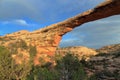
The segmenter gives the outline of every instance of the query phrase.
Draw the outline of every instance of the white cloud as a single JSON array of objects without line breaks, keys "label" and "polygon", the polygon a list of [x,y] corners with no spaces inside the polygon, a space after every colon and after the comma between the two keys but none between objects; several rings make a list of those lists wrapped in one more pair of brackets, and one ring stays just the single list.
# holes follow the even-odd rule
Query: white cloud
[{"label": "white cloud", "polygon": [[68,39],[61,41],[60,47],[61,45],[61,47],[72,46],[77,45],[75,46],[81,45],[78,43],[83,43],[83,39]]},{"label": "white cloud", "polygon": [[16,19],[18,20],[6,21],[1,22],[5,25],[9,24],[13,24],[21,26],[33,26],[34,24],[27,23],[26,21],[21,19]]},{"label": "white cloud", "polygon": [[25,20],[16,20],[12,22],[15,22],[15,24],[26,26],[30,26],[29,25]]}]

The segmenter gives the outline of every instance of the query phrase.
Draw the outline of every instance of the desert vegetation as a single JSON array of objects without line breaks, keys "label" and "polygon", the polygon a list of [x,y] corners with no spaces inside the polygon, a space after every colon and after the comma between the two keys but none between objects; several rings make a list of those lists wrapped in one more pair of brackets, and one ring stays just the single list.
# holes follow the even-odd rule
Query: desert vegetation
[{"label": "desert vegetation", "polygon": [[[18,44],[22,44],[18,47],[17,45],[16,48],[28,49],[30,56],[30,60],[26,62],[24,59],[22,64],[17,64],[15,60],[16,59],[13,59],[11,55],[16,53],[11,53],[16,51],[18,50],[13,51],[9,50],[10,49],[3,47],[5,46],[0,46],[0,79],[3,80],[102,80],[100,79],[105,80],[111,79],[118,80],[120,79],[120,74],[119,63],[117,62],[113,64],[114,63],[110,62],[111,60],[111,59],[116,61],[120,56],[119,57],[119,53],[111,54],[101,53],[95,56],[92,56],[90,60],[86,61],[85,61],[84,57],[81,61],[76,54],[75,56],[74,53],[65,53],[65,55],[63,56],[59,54],[52,57],[50,58],[54,59],[56,64],[53,65],[53,63],[49,62],[42,63],[42,65],[34,65],[34,62],[33,62],[35,54],[37,53],[36,48],[37,47],[32,46],[28,46],[23,42]],[[19,55],[19,57],[23,57],[23,55]],[[18,54],[17,51],[16,54]],[[43,57],[42,59],[44,59]]]},{"label": "desert vegetation", "polygon": [[[41,66],[37,65],[38,66],[34,66],[33,62],[31,60],[33,59],[32,56],[36,53],[35,48],[36,47],[30,47],[30,49],[31,59],[29,62],[25,63],[24,62],[21,64],[16,64],[14,60],[15,59],[12,59],[11,55],[12,53],[6,48],[2,46],[0,46],[0,79],[3,80],[82,80],[80,79],[85,80],[87,79],[87,76],[84,70],[84,67],[77,57],[72,55],[73,54],[68,54],[65,56],[59,59],[56,59],[56,64],[54,67],[51,63],[47,63]],[[24,47],[23,45],[22,47]]]}]

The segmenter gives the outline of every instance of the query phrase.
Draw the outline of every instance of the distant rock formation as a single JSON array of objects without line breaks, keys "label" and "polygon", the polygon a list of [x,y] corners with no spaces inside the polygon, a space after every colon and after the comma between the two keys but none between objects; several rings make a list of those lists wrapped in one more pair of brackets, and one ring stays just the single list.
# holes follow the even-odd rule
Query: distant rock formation
[{"label": "distant rock formation", "polygon": [[72,54],[78,57],[79,60],[83,60],[82,59],[86,60],[86,61],[90,59],[90,57],[94,56],[98,54],[98,51],[97,53],[95,49],[91,49],[86,47],[81,46],[77,46],[75,47],[69,47],[61,48],[57,48],[55,55],[56,53],[56,55],[65,56],[68,52],[68,54]]},{"label": "distant rock formation", "polygon": [[100,54],[97,54],[97,55],[90,58],[87,62],[88,62],[86,67],[86,71],[88,75],[94,75],[92,74],[96,75],[97,79],[102,80],[119,80],[120,78],[120,44],[114,44],[116,45],[111,45],[103,47],[97,50],[97,52]]},{"label": "distant rock formation", "polygon": [[62,37],[65,33],[69,32],[74,29],[74,28],[79,26],[85,23],[96,20],[107,17],[114,15],[120,14],[120,1],[118,0],[106,0],[105,2],[99,5],[93,9],[87,11],[74,17],[68,19],[62,22],[57,23],[44,28],[39,30],[33,31],[35,32],[21,31],[10,34],[6,35],[7,36],[0,37],[0,45],[8,46],[8,45],[16,42],[17,44],[17,41],[22,40],[26,42],[28,46],[33,45],[31,46],[36,46],[37,52],[36,56],[35,57],[34,62],[36,65],[39,64],[39,59],[40,55],[44,54],[45,55],[53,56],[55,52],[57,47],[59,44]]},{"label": "distant rock formation", "polygon": [[114,53],[112,54],[116,53],[120,53],[120,44],[112,44],[114,45],[105,46],[101,48],[96,50],[97,52],[102,53],[109,54],[110,53]]}]

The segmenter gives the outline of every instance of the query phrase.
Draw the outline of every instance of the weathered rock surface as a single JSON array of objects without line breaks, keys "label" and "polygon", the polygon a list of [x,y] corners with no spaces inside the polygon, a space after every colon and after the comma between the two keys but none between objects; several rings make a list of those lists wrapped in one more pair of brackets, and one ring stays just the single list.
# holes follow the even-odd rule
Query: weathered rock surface
[{"label": "weathered rock surface", "polygon": [[111,53],[120,53],[120,44],[112,44],[114,45],[105,46],[101,48],[96,50],[97,52],[102,53],[108,54]]},{"label": "weathered rock surface", "polygon": [[98,54],[95,56],[94,56],[88,60],[88,62],[86,70],[88,74],[88,75],[95,74],[99,80],[119,80],[120,78],[120,44],[114,44],[116,45],[112,45],[106,46],[97,50],[97,52],[100,54]]},{"label": "weathered rock surface", "polygon": [[37,52],[36,57],[35,55],[35,59],[34,61],[36,65],[39,64],[39,56],[43,54],[46,55],[44,54],[51,56],[53,56],[56,50],[57,46],[58,46],[62,36],[66,33],[70,31],[76,27],[88,22],[96,20],[107,17],[114,15],[120,14],[120,1],[118,0],[105,0],[107,1],[99,5],[93,9],[90,10],[76,16],[59,23],[51,25],[45,28],[39,30],[33,31],[35,32],[21,31],[10,34],[6,35],[7,36],[0,37],[0,45],[8,46],[9,45],[15,42],[17,43],[17,41],[22,40],[26,42],[28,46],[33,45],[31,46],[36,46]]},{"label": "weathered rock surface", "polygon": [[89,48],[81,46],[77,46],[75,47],[71,47],[61,48],[57,48],[55,55],[56,53],[56,55],[65,56],[67,53],[72,54],[78,57],[80,61],[82,59],[83,59],[87,60],[86,61],[90,59],[90,57],[94,56],[98,54],[98,52],[96,52],[96,50]]}]

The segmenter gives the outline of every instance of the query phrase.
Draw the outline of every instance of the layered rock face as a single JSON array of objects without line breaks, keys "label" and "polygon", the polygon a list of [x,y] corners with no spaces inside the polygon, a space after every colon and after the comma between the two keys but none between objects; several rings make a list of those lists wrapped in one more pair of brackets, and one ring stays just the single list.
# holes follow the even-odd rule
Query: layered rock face
[{"label": "layered rock face", "polygon": [[8,46],[9,45],[15,42],[17,43],[17,41],[22,40],[26,42],[28,46],[33,45],[31,46],[36,46],[37,53],[35,57],[34,62],[36,65],[39,64],[39,57],[42,55],[46,55],[53,56],[56,50],[57,46],[58,46],[61,39],[64,34],[70,31],[76,27],[88,22],[96,20],[107,17],[114,15],[120,14],[120,1],[118,0],[105,0],[107,1],[99,5],[93,9],[90,10],[76,16],[59,23],[51,25],[42,29],[34,31],[35,32],[21,31],[10,34],[6,35],[7,36],[0,37],[0,45]]}]

